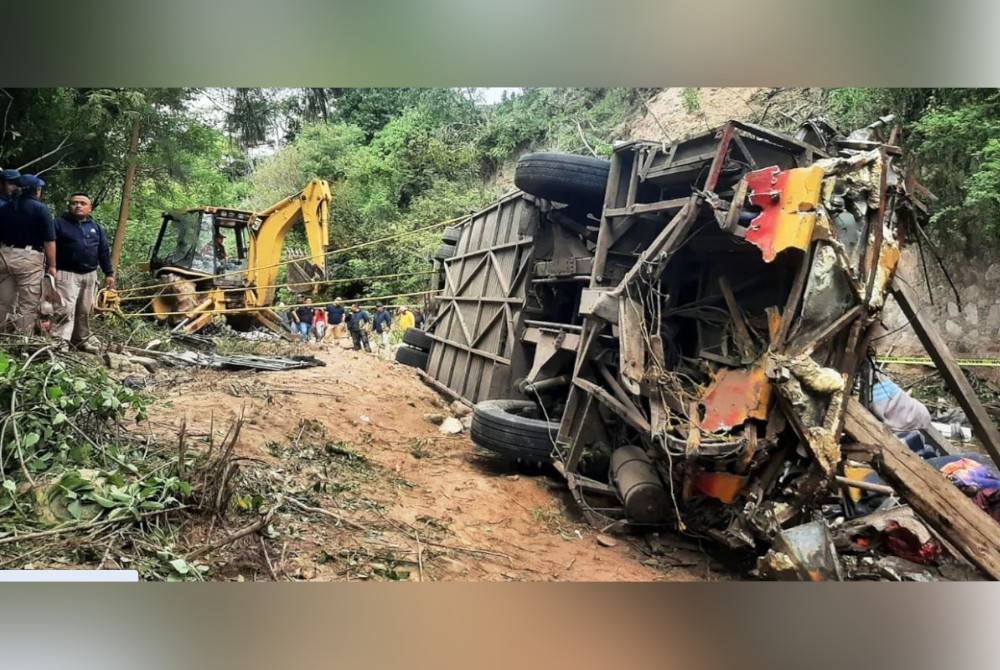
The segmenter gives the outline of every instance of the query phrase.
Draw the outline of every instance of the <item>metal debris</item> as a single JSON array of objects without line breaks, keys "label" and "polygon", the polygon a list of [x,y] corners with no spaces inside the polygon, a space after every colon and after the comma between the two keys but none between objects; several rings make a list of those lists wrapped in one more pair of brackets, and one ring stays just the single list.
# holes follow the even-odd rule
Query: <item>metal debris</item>
[{"label": "metal debris", "polygon": [[[925,209],[909,195],[917,187],[892,139],[880,137],[885,119],[848,138],[818,119],[794,137],[734,120],[718,129],[673,143],[635,141],[615,145],[604,189],[579,202],[553,203],[551,192],[514,193],[460,225],[459,255],[441,262],[446,306],[429,331],[435,342],[427,372],[438,388],[475,401],[503,398],[531,399],[561,426],[551,434],[552,458],[586,517],[597,527],[661,525],[761,556],[761,574],[772,578],[843,579],[828,525],[867,514],[858,495],[843,494],[846,454],[894,473],[893,486],[938,533],[954,514],[957,527],[945,537],[967,559],[993,528],[970,517],[959,524],[955,496],[934,496],[936,487],[951,486],[943,476],[933,479],[897,452],[908,449],[891,433],[864,439],[845,430],[857,392],[865,403],[873,380],[869,354],[887,296],[891,293],[910,319],[994,460],[1000,463],[1000,438],[930,324],[923,322],[896,276],[901,240],[915,239]],[[907,559],[938,557],[925,535],[901,524],[877,531],[877,546],[844,548],[845,552],[894,552]],[[1000,579],[1000,543],[991,540],[987,559],[972,563]],[[901,578],[914,573],[872,563],[868,573]],[[506,221],[502,236],[493,230],[498,220]],[[579,178],[567,169],[565,181]]]}]

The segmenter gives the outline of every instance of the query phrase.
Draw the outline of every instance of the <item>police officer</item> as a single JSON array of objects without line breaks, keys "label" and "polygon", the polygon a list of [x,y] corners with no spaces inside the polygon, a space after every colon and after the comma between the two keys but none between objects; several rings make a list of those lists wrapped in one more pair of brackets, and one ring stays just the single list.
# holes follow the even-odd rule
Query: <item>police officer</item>
[{"label": "police officer", "polygon": [[19,187],[18,183],[21,178],[19,171],[15,169],[5,169],[0,172],[0,206],[15,199],[19,192]]},{"label": "police officer", "polygon": [[40,200],[44,181],[33,175],[24,175],[16,182],[22,189],[20,194],[0,209],[0,328],[13,323],[16,333],[32,335],[37,318],[43,278],[46,272],[56,277],[56,259],[54,222],[48,209]]},{"label": "police officer", "polygon": [[96,343],[91,339],[90,318],[94,307],[97,290],[97,267],[104,271],[106,288],[115,289],[115,278],[111,264],[108,240],[103,228],[91,219],[92,201],[88,194],[79,191],[69,197],[69,211],[56,219],[55,226],[58,276],[57,286],[66,314],[64,320],[53,329],[53,334],[86,351],[97,351]]}]

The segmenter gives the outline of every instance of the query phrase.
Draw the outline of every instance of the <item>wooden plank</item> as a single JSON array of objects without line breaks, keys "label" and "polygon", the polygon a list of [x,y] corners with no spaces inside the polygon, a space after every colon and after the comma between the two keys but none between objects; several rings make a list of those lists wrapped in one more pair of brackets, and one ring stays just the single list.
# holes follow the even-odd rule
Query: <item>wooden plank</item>
[{"label": "wooden plank", "polygon": [[848,404],[845,419],[845,431],[858,442],[876,446],[874,465],[881,475],[928,525],[938,532],[965,558],[995,580],[1000,579],[1000,526],[943,475],[915,454],[873,415],[852,397]]},{"label": "wooden plank", "polygon": [[638,395],[640,391],[640,383],[645,375],[646,359],[646,349],[643,337],[643,304],[629,296],[620,299],[619,332],[619,351],[622,382],[631,393]]},{"label": "wooden plank", "polygon": [[743,317],[742,312],[734,294],[728,279],[724,274],[718,277],[718,284],[723,296],[731,318],[733,323],[734,329],[743,357],[751,360],[754,348],[752,338]]},{"label": "wooden plank", "polygon": [[1000,434],[988,413],[951,353],[936,326],[919,311],[916,300],[905,283],[897,277],[892,284],[892,293],[930,357],[934,360],[936,368],[941,374],[950,390],[955,396],[972,426],[973,433],[980,441],[996,465],[1000,468]]},{"label": "wooden plank", "polygon": [[423,382],[439,393],[454,400],[457,400],[468,406],[474,406],[471,401],[439,382],[427,373],[418,369],[417,374]]}]

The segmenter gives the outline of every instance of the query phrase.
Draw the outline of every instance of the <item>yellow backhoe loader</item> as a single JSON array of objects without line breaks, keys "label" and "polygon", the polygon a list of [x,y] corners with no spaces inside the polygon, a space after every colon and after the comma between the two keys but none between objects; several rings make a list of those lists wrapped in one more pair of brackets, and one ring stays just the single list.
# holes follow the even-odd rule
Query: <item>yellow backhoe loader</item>
[{"label": "yellow backhoe loader", "polygon": [[288,263],[288,282],[299,287],[313,286],[324,278],[325,258],[329,241],[329,208],[332,194],[326,181],[313,179],[302,190],[262,211],[255,212],[215,207],[202,207],[163,214],[162,225],[150,257],[150,272],[160,291],[151,301],[157,318],[170,324],[175,332],[195,333],[222,313],[231,327],[242,329],[260,324],[282,334],[288,333],[270,307],[273,303],[286,235],[298,223],[304,223],[310,257]]}]

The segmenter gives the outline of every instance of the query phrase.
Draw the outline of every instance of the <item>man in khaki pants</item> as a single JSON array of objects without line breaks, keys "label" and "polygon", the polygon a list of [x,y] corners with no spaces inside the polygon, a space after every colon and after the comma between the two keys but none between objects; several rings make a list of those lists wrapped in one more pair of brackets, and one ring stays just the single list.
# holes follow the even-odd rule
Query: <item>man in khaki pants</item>
[{"label": "man in khaki pants", "polygon": [[85,193],[74,193],[69,200],[69,211],[55,221],[57,266],[57,287],[66,313],[64,320],[53,328],[53,334],[86,351],[97,351],[97,344],[91,340],[90,317],[93,311],[97,289],[97,269],[99,265],[105,276],[106,287],[115,289],[115,283],[107,238],[102,227],[91,219],[92,205],[90,197]]},{"label": "man in khaki pants", "polygon": [[53,221],[48,209],[39,199],[45,182],[34,175],[23,175],[18,182],[23,190],[21,194],[0,207],[0,329],[12,323],[17,333],[29,335],[34,333],[42,290],[42,281],[46,271],[52,276],[56,276],[55,237]]}]

